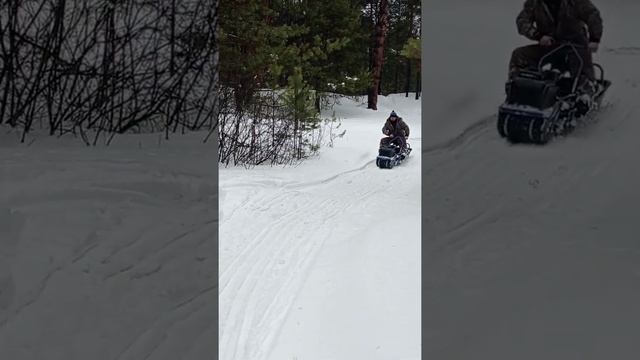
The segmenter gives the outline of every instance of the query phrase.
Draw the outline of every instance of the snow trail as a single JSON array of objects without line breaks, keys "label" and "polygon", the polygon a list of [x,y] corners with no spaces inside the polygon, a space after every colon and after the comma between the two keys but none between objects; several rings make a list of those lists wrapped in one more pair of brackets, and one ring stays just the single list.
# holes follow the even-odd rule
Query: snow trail
[{"label": "snow trail", "polygon": [[210,338],[214,333],[214,313],[209,309],[216,296],[213,276],[216,260],[211,257],[216,245],[217,215],[214,210],[215,194],[214,169],[205,154],[215,149],[201,144],[202,134],[194,134],[158,145],[157,136],[122,136],[110,147],[86,148],[77,139],[40,137],[31,145],[20,145],[13,134],[2,134],[0,160],[3,164],[0,173],[0,344],[4,359],[200,359],[209,357],[215,347]]},{"label": "snow trail", "polygon": [[[385,208],[406,207],[407,216],[413,219],[413,229],[404,229],[396,224],[398,216],[390,213],[388,229],[404,236],[403,260],[412,264],[395,270],[396,275],[411,273],[399,286],[414,289],[413,298],[395,301],[398,307],[405,306],[402,318],[384,320],[405,327],[401,333],[414,334],[403,340],[386,340],[377,333],[372,340],[389,345],[390,349],[375,356],[375,345],[372,359],[383,359],[389,351],[403,352],[415,359],[419,358],[419,286],[418,273],[419,255],[415,250],[419,245],[420,140],[412,137],[410,141],[415,154],[402,165],[389,171],[378,169],[374,162],[384,120],[392,108],[408,121],[413,134],[420,134],[419,102],[394,96],[382,99],[384,111],[374,112],[357,109],[358,104],[345,99],[339,110],[350,113],[342,125],[348,130],[344,140],[338,140],[334,149],[325,149],[320,157],[295,168],[221,169],[220,288],[220,358],[225,360],[301,358],[317,359],[335,356],[342,358],[360,358],[371,349],[354,347],[346,350],[334,344],[338,332],[324,324],[320,331],[316,331],[319,323],[344,318],[354,320],[355,316],[343,313],[349,304],[343,304],[334,315],[321,310],[335,287],[328,282],[341,284],[346,291],[335,293],[340,299],[354,296],[348,290],[359,282],[368,281],[373,275],[350,269],[342,274],[326,274],[322,265],[329,259],[351,257],[351,267],[361,257],[374,259],[394,244],[380,245],[377,253],[366,254],[367,246],[362,246],[362,255],[345,253],[337,244],[350,246],[364,239],[379,244],[380,238],[365,234],[378,221],[377,212],[386,213]],[[370,332],[367,321],[362,321],[354,330]],[[387,280],[377,282],[378,286],[388,290],[395,286]],[[355,339],[364,335],[351,332],[346,337]],[[308,296],[315,299],[309,303],[305,302]]]},{"label": "snow trail", "polygon": [[[448,86],[461,88],[463,93],[485,92],[482,100],[461,108],[444,123],[434,123],[431,131],[446,139],[470,126],[477,130],[424,155],[426,203],[423,207],[426,258],[422,259],[426,276],[423,280],[425,322],[423,329],[425,355],[430,358],[465,359],[570,359],[632,358],[639,351],[637,338],[640,315],[636,305],[640,299],[640,247],[637,242],[637,215],[640,211],[640,173],[636,157],[639,151],[640,114],[638,81],[640,77],[632,29],[638,5],[620,0],[615,4],[596,1],[605,19],[605,38],[595,61],[604,66],[606,77],[613,81],[602,108],[586,126],[545,146],[510,145],[498,136],[492,116],[503,99],[503,85],[508,57],[513,47],[528,43],[525,39],[514,40],[514,19],[522,3],[497,0],[464,9],[460,0],[440,5],[425,22],[443,25],[441,15],[456,12],[464,27],[477,28],[476,32],[460,36],[455,47],[482,39],[491,39],[490,47],[479,55],[491,70],[460,79],[449,78]],[[447,74],[459,65],[455,52],[445,52],[447,39],[440,39],[429,49],[433,66],[440,68],[426,76],[433,78]],[[438,114],[458,99],[454,94],[425,109],[426,116]],[[491,27],[481,26],[490,18]]]}]

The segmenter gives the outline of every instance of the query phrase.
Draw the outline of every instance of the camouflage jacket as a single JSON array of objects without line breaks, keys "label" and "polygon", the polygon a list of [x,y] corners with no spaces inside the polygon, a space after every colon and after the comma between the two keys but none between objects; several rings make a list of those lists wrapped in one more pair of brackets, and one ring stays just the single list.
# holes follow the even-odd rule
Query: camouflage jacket
[{"label": "camouflage jacket", "polygon": [[526,0],[523,8],[516,20],[518,33],[532,40],[537,41],[544,35],[548,35],[559,41],[571,41],[582,43],[586,41],[599,43],[601,39],[603,31],[603,24],[600,13],[591,0],[560,0],[559,10],[557,16],[553,15],[548,7],[543,0]]},{"label": "camouflage jacket", "polygon": [[389,135],[402,135],[408,138],[410,131],[408,125],[404,122],[402,118],[398,118],[396,121],[395,127],[393,122],[388,118],[385,123],[382,129],[382,133]]}]

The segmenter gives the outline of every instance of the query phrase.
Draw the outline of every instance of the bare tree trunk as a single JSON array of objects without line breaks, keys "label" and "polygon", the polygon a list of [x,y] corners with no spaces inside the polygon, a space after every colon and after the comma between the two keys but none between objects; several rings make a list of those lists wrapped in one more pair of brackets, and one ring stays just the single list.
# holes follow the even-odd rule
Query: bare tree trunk
[{"label": "bare tree trunk", "polygon": [[410,88],[412,87],[410,86],[411,80],[411,60],[409,59],[407,59],[406,64],[406,73],[405,92],[406,93],[405,97],[409,97]]},{"label": "bare tree trunk", "polygon": [[394,88],[393,92],[396,93],[398,93],[399,89],[399,65],[396,65],[395,68],[395,75],[394,84]]},{"label": "bare tree trunk", "polygon": [[55,21],[52,33],[54,38],[52,66],[48,80],[46,102],[49,120],[49,131],[51,135],[55,132],[55,125],[61,113],[55,110],[55,105],[56,95],[61,92],[59,84],[60,82],[60,72],[58,59],[60,58],[61,50],[64,43],[64,17],[66,6],[66,0],[59,0],[56,6],[54,17]]},{"label": "bare tree trunk", "polygon": [[175,51],[176,33],[175,35],[176,27],[176,0],[172,0],[171,10],[170,27],[170,44],[171,48],[170,53],[170,75],[174,77],[175,71]]},{"label": "bare tree trunk", "polygon": [[389,0],[380,0],[378,10],[378,18],[376,26],[374,49],[374,60],[372,72],[372,83],[369,89],[368,102],[368,109],[377,110],[377,101],[380,88],[381,77],[384,58],[384,47],[386,35],[389,25]]},{"label": "bare tree trunk", "polygon": [[[411,89],[411,76],[412,72],[411,70],[412,66],[412,62],[411,59],[406,59],[406,70],[405,93],[405,97],[409,98],[409,94]],[[411,20],[409,28],[409,35],[408,33],[409,38],[413,37],[414,35],[414,31],[413,20],[415,8],[411,7],[409,12],[409,16]]]},{"label": "bare tree trunk", "polygon": [[416,92],[415,99],[418,100],[419,100],[421,93],[421,74],[420,67],[418,67],[416,83]]},{"label": "bare tree trunk", "polygon": [[369,14],[371,21],[371,32],[370,45],[368,48],[368,56],[369,62],[368,66],[369,72],[373,72],[374,57],[375,35],[376,34],[377,2],[379,0],[370,0],[370,14]]},{"label": "bare tree trunk", "polygon": [[[14,127],[17,125],[17,120],[14,114],[15,94],[16,90],[15,81],[15,57],[17,57],[16,52],[16,25],[18,14],[18,2],[10,0],[7,5],[9,9],[8,21],[6,31],[9,37],[9,45],[8,51],[4,50],[7,77],[5,87],[4,96],[2,102],[2,115],[7,114],[7,123]],[[4,40],[3,43],[3,49],[4,47]]]}]

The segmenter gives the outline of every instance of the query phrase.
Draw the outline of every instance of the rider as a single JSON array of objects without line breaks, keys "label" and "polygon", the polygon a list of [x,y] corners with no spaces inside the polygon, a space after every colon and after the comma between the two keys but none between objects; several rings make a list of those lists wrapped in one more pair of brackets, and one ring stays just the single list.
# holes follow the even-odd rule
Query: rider
[{"label": "rider", "polygon": [[400,140],[402,149],[406,144],[406,140],[409,136],[410,130],[407,124],[403,120],[402,118],[397,115],[395,111],[392,111],[390,115],[386,121],[382,129],[383,134],[387,135],[387,137],[381,139],[380,146],[385,146],[391,143],[391,141],[395,139]]},{"label": "rider", "polygon": [[518,69],[536,67],[541,58],[555,48],[558,42],[571,42],[579,45],[577,48],[584,65],[580,83],[581,89],[592,94],[595,77],[591,52],[597,52],[603,31],[603,23],[598,8],[589,0],[526,0],[523,9],[518,16],[516,21],[519,34],[539,43],[516,48],[513,52],[510,63],[509,79],[515,74]]}]

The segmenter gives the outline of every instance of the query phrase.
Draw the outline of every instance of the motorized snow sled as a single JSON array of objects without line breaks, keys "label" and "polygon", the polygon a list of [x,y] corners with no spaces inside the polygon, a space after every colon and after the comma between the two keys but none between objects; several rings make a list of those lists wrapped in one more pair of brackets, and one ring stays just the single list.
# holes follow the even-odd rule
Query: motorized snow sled
[{"label": "motorized snow sled", "polygon": [[587,93],[578,87],[584,64],[577,49],[583,46],[565,42],[541,58],[536,69],[521,70],[506,83],[506,100],[499,108],[497,127],[500,136],[507,139],[513,143],[524,143],[545,144],[556,136],[569,134],[586,115],[600,106],[604,94],[611,85],[609,80],[604,79],[604,69],[599,65],[594,63],[594,68],[600,76],[595,82],[593,91]]},{"label": "motorized snow sled", "polygon": [[376,161],[376,165],[380,168],[385,168],[390,169],[400,164],[408,157],[412,150],[408,142],[400,135],[393,137],[388,143],[380,146]]}]

